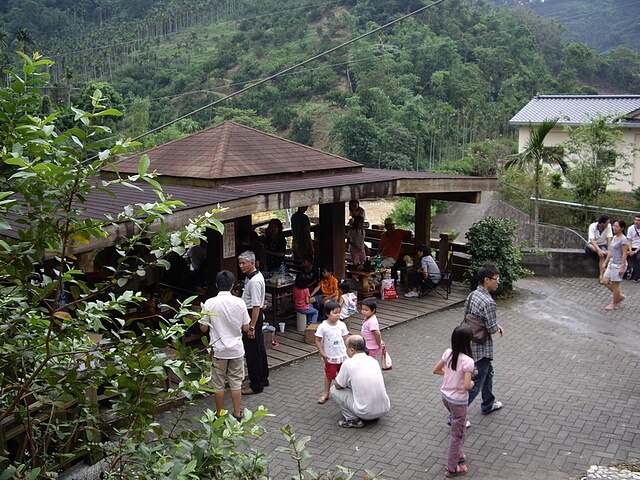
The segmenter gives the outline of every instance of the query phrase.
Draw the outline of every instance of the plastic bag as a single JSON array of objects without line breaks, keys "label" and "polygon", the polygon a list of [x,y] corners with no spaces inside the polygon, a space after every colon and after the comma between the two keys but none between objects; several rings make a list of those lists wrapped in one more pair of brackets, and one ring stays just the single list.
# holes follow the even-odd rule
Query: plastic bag
[{"label": "plastic bag", "polygon": [[391,370],[393,367],[393,365],[391,357],[386,349],[386,347],[385,346],[382,350],[381,359],[381,366],[382,370]]},{"label": "plastic bag", "polygon": [[395,281],[392,279],[383,279],[381,286],[381,297],[383,300],[394,299],[398,299],[397,292],[395,286]]}]

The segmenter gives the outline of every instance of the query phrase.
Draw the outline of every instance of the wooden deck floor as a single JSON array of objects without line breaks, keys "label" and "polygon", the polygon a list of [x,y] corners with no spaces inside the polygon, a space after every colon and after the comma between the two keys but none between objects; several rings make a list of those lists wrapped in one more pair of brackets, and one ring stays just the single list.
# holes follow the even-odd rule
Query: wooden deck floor
[{"label": "wooden deck floor", "polygon": [[[422,298],[406,298],[400,293],[397,299],[383,301],[378,299],[378,307],[377,316],[382,330],[418,317],[447,308],[464,301],[469,293],[469,286],[458,283],[454,283],[448,300],[443,298],[436,294],[432,293]],[[276,368],[317,353],[315,346],[304,343],[304,332],[296,332],[296,318],[287,319],[286,331],[282,333],[276,331],[274,339],[279,344],[267,350],[269,369]],[[351,323],[350,332],[355,334],[360,332],[363,317],[359,313],[351,316]]]}]

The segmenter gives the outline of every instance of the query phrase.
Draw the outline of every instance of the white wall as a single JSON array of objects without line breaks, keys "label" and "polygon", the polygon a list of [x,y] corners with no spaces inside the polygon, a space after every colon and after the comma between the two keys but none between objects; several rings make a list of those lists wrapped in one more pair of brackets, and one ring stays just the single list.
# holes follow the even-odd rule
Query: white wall
[{"label": "white wall", "polygon": [[[628,175],[619,180],[615,180],[610,184],[609,189],[613,190],[630,191],[640,186],[640,154],[637,150],[634,155],[630,148],[621,149],[621,151],[626,152],[628,161],[633,165],[625,171]],[[562,143],[566,137],[562,127],[555,127],[545,138],[545,146],[556,146]],[[631,143],[636,146],[636,149],[640,148],[640,133],[638,129],[622,128],[623,136],[622,144],[626,145]],[[530,130],[530,126],[519,126],[519,151],[523,151],[529,139]],[[619,160],[619,168],[624,161]]]}]

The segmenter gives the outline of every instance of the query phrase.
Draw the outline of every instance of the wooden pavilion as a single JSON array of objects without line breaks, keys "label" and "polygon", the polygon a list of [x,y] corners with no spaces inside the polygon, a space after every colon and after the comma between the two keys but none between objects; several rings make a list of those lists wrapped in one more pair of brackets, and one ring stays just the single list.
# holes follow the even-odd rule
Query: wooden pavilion
[{"label": "wooden pavilion", "polygon": [[[215,208],[226,208],[216,217],[225,224],[224,236],[214,232],[209,234],[209,271],[228,269],[236,273],[235,250],[227,247],[235,244],[235,232],[242,228],[252,228],[250,214],[319,204],[319,224],[315,234],[318,242],[317,264],[333,264],[337,278],[344,278],[345,230],[345,203],[352,199],[412,196],[416,199],[415,224],[415,241],[417,245],[429,242],[431,224],[430,209],[433,199],[479,204],[482,192],[497,189],[497,179],[492,178],[365,168],[359,163],[230,121],[215,126],[144,152],[151,159],[151,168],[160,174],[159,180],[166,192],[187,205],[166,219],[169,229],[177,229],[186,225],[189,219]],[[123,205],[140,202],[153,195],[122,188],[115,203],[112,197],[95,198],[91,200],[92,207],[104,212],[114,213]],[[141,153],[116,162],[116,166],[122,174],[136,174]],[[128,237],[130,226],[123,225],[101,244],[92,247],[103,247]],[[104,176],[113,174],[105,170]]]}]

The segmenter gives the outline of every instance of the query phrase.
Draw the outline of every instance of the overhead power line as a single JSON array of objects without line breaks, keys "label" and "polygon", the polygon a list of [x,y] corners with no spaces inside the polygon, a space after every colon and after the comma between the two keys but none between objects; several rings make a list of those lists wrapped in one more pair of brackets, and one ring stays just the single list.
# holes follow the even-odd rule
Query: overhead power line
[{"label": "overhead power line", "polygon": [[186,114],[153,129],[134,138],[133,140],[137,140],[146,136],[157,132],[179,121],[187,118],[209,108],[263,84],[323,57],[343,48],[351,44],[376,33],[436,6],[445,0],[437,0],[432,3],[374,29],[339,45],[314,56],[263,79],[259,80],[255,83]]}]

